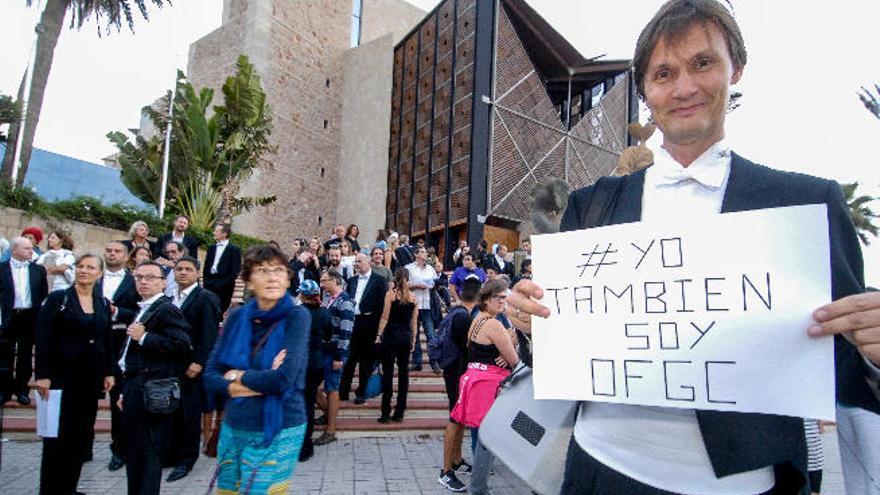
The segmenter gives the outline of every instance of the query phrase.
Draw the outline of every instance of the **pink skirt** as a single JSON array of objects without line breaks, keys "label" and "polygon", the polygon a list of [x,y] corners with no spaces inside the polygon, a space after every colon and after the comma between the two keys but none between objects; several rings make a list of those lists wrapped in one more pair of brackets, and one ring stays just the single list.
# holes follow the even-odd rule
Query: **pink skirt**
[{"label": "pink skirt", "polygon": [[460,379],[458,400],[450,415],[451,419],[463,425],[470,427],[479,427],[483,419],[488,412],[495,400],[498,386],[509,374],[509,370],[493,365],[487,365],[480,363],[469,363],[466,371]]}]

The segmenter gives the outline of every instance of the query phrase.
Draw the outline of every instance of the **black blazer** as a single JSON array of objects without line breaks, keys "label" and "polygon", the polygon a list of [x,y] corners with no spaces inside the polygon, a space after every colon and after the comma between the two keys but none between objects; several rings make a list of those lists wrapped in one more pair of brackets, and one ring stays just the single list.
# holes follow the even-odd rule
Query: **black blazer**
[{"label": "black blazer", "polygon": [[221,318],[220,303],[219,299],[215,294],[208,290],[196,285],[183,304],[180,309],[190,328],[190,337],[194,352],[192,361],[204,367],[213,348],[217,337]]},{"label": "black blazer", "polygon": [[[125,239],[117,241],[123,244],[127,249],[130,255],[134,247],[133,243],[131,239]],[[157,243],[148,239],[147,241],[148,245],[148,248],[153,256],[155,257],[157,249]]]},{"label": "black blazer", "polygon": [[142,346],[133,339],[129,345],[126,357],[126,378],[141,375],[145,380],[181,376],[186,367],[192,362],[192,347],[189,335],[190,329],[182,313],[171,301],[168,297],[162,296],[146,311],[142,321],[148,334]]},{"label": "black blazer", "polygon": [[115,356],[111,336],[110,307],[102,297],[93,297],[94,326],[88,325],[75,288],[71,287],[65,290],[55,291],[48,295],[39,313],[35,343],[35,379],[49,378],[53,389],[73,389],[84,392],[91,389],[97,396],[103,395],[103,378],[113,374]]},{"label": "black blazer", "polygon": [[[358,308],[361,316],[368,316],[380,318],[384,308],[384,300],[388,285],[386,279],[372,271],[369,278]],[[353,276],[348,279],[346,286],[346,290],[353,301],[354,301],[359,281],[359,276]]]},{"label": "black blazer", "polygon": [[295,257],[288,262],[288,268],[292,271],[290,291],[292,295],[297,295],[299,286],[302,281],[300,278],[299,271],[305,267],[304,278],[315,281],[316,283],[320,281],[320,272],[318,267],[313,263],[311,263],[307,266],[302,263],[299,259]]},{"label": "black blazer", "polygon": [[[198,249],[200,245],[200,240],[194,236],[188,235],[184,235],[183,242],[184,247],[187,249],[187,255],[198,258]],[[163,250],[166,244],[172,240],[172,232],[161,235],[155,244],[153,254],[154,258],[157,257],[164,256]]]},{"label": "black blazer", "polygon": [[[134,278],[129,270],[125,268],[125,274],[123,280],[117,288],[110,302],[117,307],[117,313],[116,322],[127,324],[131,323],[139,311],[138,303],[141,299],[136,290]],[[96,289],[97,293],[103,296],[103,278],[96,285]]]},{"label": "black blazer", "polygon": [[[15,290],[11,265],[12,259],[0,264],[0,310],[2,310],[2,321],[0,321],[0,328],[4,328],[8,324],[11,317],[15,301]],[[29,277],[29,286],[31,297],[32,308],[38,311],[47,293],[48,295],[48,288],[47,275],[44,267],[34,262],[28,263]]]},{"label": "black blazer", "polygon": [[[832,181],[796,173],[779,171],[753,163],[733,153],[729,178],[722,205],[721,213],[810,204],[827,204],[828,211],[833,300],[864,291],[863,268],[860,247],[840,186]],[[806,450],[802,419],[771,415],[697,410],[696,414],[707,450],[716,475],[720,477],[773,465],[776,469],[777,487],[783,493],[795,493],[804,486],[806,475]],[[880,406],[864,380],[866,368],[857,350],[842,337],[835,338],[838,402],[855,405],[880,413]],[[609,225],[640,221],[645,174],[643,170],[623,178],[617,206],[611,214]],[[585,223],[593,188],[587,187],[571,193],[561,224],[561,231],[577,230]]]},{"label": "black blazer", "polygon": [[229,243],[224,250],[218,264],[216,274],[211,274],[211,269],[213,265],[217,248],[216,244],[212,245],[208,247],[203,270],[204,287],[215,292],[220,289],[234,287],[235,281],[239,275],[241,267],[241,252],[239,248],[231,243]]}]

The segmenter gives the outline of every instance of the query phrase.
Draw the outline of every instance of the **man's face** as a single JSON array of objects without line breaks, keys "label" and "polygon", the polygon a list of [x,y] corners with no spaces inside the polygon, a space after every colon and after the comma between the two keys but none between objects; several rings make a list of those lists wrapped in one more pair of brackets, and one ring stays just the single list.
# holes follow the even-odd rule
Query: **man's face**
[{"label": "man's face", "polygon": [[494,268],[487,268],[485,269],[486,275],[486,280],[488,281],[495,280],[497,276],[497,274]]},{"label": "man's face", "polygon": [[415,260],[421,262],[419,263],[424,263],[427,259],[427,251],[422,247],[420,247],[416,249],[415,254]]},{"label": "man's face", "polygon": [[335,248],[328,251],[328,261],[329,265],[335,267],[339,265],[341,261],[341,251]]},{"label": "man's face", "polygon": [[371,261],[373,265],[379,265],[383,264],[384,258],[384,253],[382,249],[373,249],[371,256]]},{"label": "man's face", "polygon": [[724,36],[718,27],[710,23],[694,23],[686,33],[673,43],[661,38],[655,46],[649,61],[644,82],[645,101],[650,110],[654,121],[663,134],[665,148],[672,152],[675,147],[700,151],[706,149],[724,136],[724,123],[729,94],[729,86],[738,82],[743,69],[734,69]]},{"label": "man's face", "polygon": [[345,228],[343,225],[339,225],[334,229],[334,233],[338,239],[341,239],[345,234]]},{"label": "man's face", "polygon": [[185,289],[196,283],[198,280],[199,274],[192,262],[188,261],[183,261],[176,264],[174,271],[175,280],[181,289]]},{"label": "man's face", "polygon": [[172,242],[165,245],[165,252],[169,260],[174,261],[178,260],[182,255],[182,253],[179,248],[177,244]]},{"label": "man's face", "polygon": [[370,262],[367,256],[361,253],[357,255],[354,264],[355,271],[359,274],[364,275],[371,270]]},{"label": "man's face", "polygon": [[319,281],[319,284],[322,290],[331,294],[335,294],[338,290],[338,286],[334,278],[326,274],[322,274]]},{"label": "man's face", "polygon": [[128,255],[125,246],[120,243],[113,242],[106,245],[104,251],[104,255],[103,255],[105,264],[108,268],[115,272],[127,262]]},{"label": "man's face", "polygon": [[166,279],[159,266],[153,265],[145,265],[137,268],[135,272],[136,288],[137,292],[143,299],[147,299],[156,295],[164,291],[166,286]]},{"label": "man's face", "polygon": [[187,230],[189,223],[186,218],[181,216],[176,219],[174,223],[174,229],[179,232],[183,232]]},{"label": "man's face", "polygon": [[215,226],[213,230],[213,237],[215,241],[221,241],[226,239],[226,234],[222,226]]},{"label": "man's face", "polygon": [[523,240],[521,244],[522,250],[529,254],[531,254],[531,245],[530,240]]},{"label": "man's face", "polygon": [[508,254],[508,250],[506,246],[504,245],[499,245],[498,249],[497,250],[497,255],[502,258],[503,258]]},{"label": "man's face", "polygon": [[472,271],[475,267],[475,263],[472,255],[469,254],[463,257],[463,266],[467,269]]},{"label": "man's face", "polygon": [[21,241],[12,249],[11,253],[11,257],[17,260],[22,262],[31,260],[33,253],[33,243],[29,240],[24,240],[26,241]]}]

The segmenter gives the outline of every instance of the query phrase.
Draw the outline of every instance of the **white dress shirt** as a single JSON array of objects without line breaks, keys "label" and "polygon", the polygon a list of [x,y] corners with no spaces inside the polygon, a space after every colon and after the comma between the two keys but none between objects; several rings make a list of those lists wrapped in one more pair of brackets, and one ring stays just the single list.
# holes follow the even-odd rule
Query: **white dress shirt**
[{"label": "white dress shirt", "polygon": [[182,291],[178,291],[173,297],[173,303],[180,309],[188,297],[199,283],[194,283]]},{"label": "white dress shirt", "polygon": [[[592,402],[586,402],[581,406],[574,433],[576,441],[585,451],[605,465],[637,481],[663,490],[684,494],[751,495],[768,491],[775,483],[773,468],[769,467],[721,478],[715,477],[694,410]],[[642,200],[642,222],[698,222],[720,213],[730,171],[730,151],[722,140],[710,148],[687,168],[683,167],[663,149],[654,150],[655,162],[646,172]]]},{"label": "white dress shirt", "polygon": [[104,298],[112,302],[114,301],[114,297],[116,292],[124,279],[126,272],[125,267],[115,272],[108,270],[105,271],[102,279],[102,290]]},{"label": "white dress shirt", "polygon": [[22,262],[12,258],[10,262],[14,286],[14,309],[28,309],[32,308],[31,291],[29,285],[29,261]]},{"label": "white dress shirt", "polygon": [[410,286],[415,285],[425,285],[429,289],[411,289],[416,299],[416,303],[419,310],[427,310],[431,308],[430,288],[434,287],[434,282],[437,277],[435,270],[431,266],[426,263],[424,267],[420,268],[416,262],[409,264],[405,267],[409,273],[409,280]]},{"label": "white dress shirt", "polygon": [[354,299],[355,311],[355,315],[360,315],[361,313],[359,308],[360,302],[362,298],[367,284],[371,275],[372,271],[370,270],[365,274],[361,275],[360,273],[358,276],[358,281]]},{"label": "white dress shirt", "polygon": [[[138,303],[140,310],[133,322],[141,322],[144,315],[149,308],[151,306],[160,298],[165,295],[161,292],[143,301],[139,302]],[[130,344],[132,340],[130,336],[126,338],[125,345],[121,356],[118,362],[118,364],[123,373],[125,372],[125,361]],[[137,341],[139,345],[143,345],[144,342],[149,332],[144,332],[141,338]]]},{"label": "white dress shirt", "polygon": [[228,238],[227,240],[219,241],[216,243],[216,247],[215,256],[211,268],[211,273],[216,275],[219,262],[229,242]]}]

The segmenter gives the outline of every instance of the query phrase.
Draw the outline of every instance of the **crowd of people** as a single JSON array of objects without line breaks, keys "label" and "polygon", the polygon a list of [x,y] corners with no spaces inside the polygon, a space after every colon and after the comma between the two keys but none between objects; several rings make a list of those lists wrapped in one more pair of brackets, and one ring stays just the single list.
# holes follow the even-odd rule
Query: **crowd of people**
[{"label": "crowd of people", "polygon": [[[41,493],[75,493],[81,467],[92,456],[93,424],[99,398],[109,393],[112,415],[111,471],[126,466],[129,494],[158,494],[163,466],[174,467],[167,481],[185,478],[200,450],[218,457],[216,483],[221,493],[286,493],[297,463],[310,459],[316,448],[335,441],[341,402],[365,403],[376,366],[382,367],[380,423],[405,421],[409,376],[426,362],[444,381],[450,409],[438,482],[453,492],[486,493],[494,456],[484,447],[479,431],[496,398],[497,386],[521,363],[531,365],[530,336],[532,318],[549,316],[541,287],[531,281],[530,245],[526,239],[515,256],[504,245],[484,242],[473,248],[462,241],[446,271],[433,245],[390,232],[364,243],[357,225],[338,225],[327,240],[298,238],[289,257],[276,242],[252,247],[244,253],[229,241],[230,225],[217,225],[202,266],[197,255],[198,241],[187,234],[188,219],[177,217],[173,231],[152,242],[145,222],[135,222],[127,239],[107,243],[102,254],[76,253],[73,241],[62,232],[49,232],[45,252],[38,249],[45,233],[30,227],[9,242],[8,256],[0,257],[0,398],[29,405],[32,384],[42,398],[61,390],[61,418],[57,436],[43,438]],[[664,221],[671,217],[701,222],[717,213],[816,203],[828,207],[832,301],[815,310],[804,333],[812,337],[834,336],[838,425],[844,480],[850,494],[879,494],[880,451],[880,292],[865,290],[859,244],[840,187],[833,182],[759,166],[730,151],[723,138],[730,86],[741,78],[747,59],[742,33],[727,6],[715,0],[669,0],[651,19],[639,37],[633,62],[635,88],[662,134],[663,146],[651,167],[616,179],[617,191],[603,204],[598,184],[572,192],[559,216],[562,231],[643,220]],[[819,493],[821,479],[820,422],[776,415],[590,402],[580,404],[565,457],[561,493],[661,495],[683,493],[772,494]],[[471,429],[470,464],[462,445],[466,430]],[[247,286],[242,300],[233,300],[239,277]],[[422,357],[421,335],[428,344],[428,360]],[[392,409],[394,369],[399,380]],[[326,426],[319,437],[312,439],[316,424]],[[459,477],[469,474],[469,488]]]},{"label": "crowd of people", "polygon": [[[189,219],[182,215],[175,218],[173,230],[152,240],[147,223],[135,221],[126,238],[106,243],[103,253],[78,252],[68,232],[30,227],[9,241],[0,270],[0,311],[3,332],[0,336],[0,400],[31,404],[31,388],[44,400],[54,390],[62,391],[58,436],[45,437],[41,474],[41,493],[75,493],[83,462],[93,459],[94,428],[99,400],[108,397],[111,414],[111,472],[125,467],[129,493],[159,493],[163,467],[173,468],[165,480],[172,483],[188,475],[202,452],[218,458],[217,488],[224,491],[247,486],[254,493],[285,488],[297,462],[310,459],[315,448],[335,441],[341,403],[364,404],[371,379],[381,367],[381,405],[378,423],[401,422],[405,419],[410,371],[422,371],[422,345],[433,341],[453,307],[475,308],[484,282],[507,291],[512,278],[530,278],[528,252],[523,252],[522,272],[514,276],[513,259],[505,246],[484,244],[472,253],[463,241],[455,255],[450,280],[434,248],[420,240],[410,246],[408,236],[382,232],[373,243],[360,243],[358,226],[337,226],[329,239],[295,239],[290,257],[275,242],[250,248],[245,254],[229,240],[231,226],[219,223],[213,230],[214,243],[204,250],[204,264],[199,258],[200,240],[188,233]],[[444,375],[451,410],[456,403],[458,382],[467,369],[467,327],[476,310],[454,324],[455,343],[463,356],[451,364],[427,359],[433,372]],[[441,480],[471,470],[461,455],[462,427],[452,434],[458,441],[451,467],[441,472]],[[269,470],[247,468],[268,457],[283,462]],[[234,300],[237,279],[244,281],[243,296]],[[315,424],[324,426],[322,434],[313,439]]]}]

